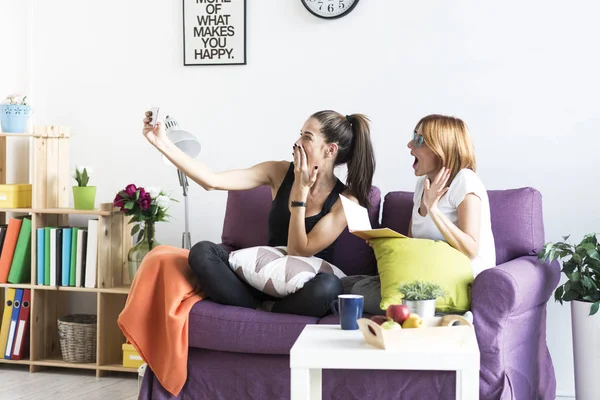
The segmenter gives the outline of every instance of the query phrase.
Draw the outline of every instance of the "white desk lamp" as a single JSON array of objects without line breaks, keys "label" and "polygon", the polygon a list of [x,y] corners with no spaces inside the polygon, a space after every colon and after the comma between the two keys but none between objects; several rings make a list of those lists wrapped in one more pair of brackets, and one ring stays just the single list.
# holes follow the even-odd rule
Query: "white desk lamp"
[{"label": "white desk lamp", "polygon": [[[167,115],[165,121],[166,134],[170,141],[177,147],[187,155],[192,158],[197,157],[201,150],[201,146],[194,135],[184,130],[180,129],[178,122],[174,119]],[[185,214],[185,230],[182,235],[182,248],[190,250],[191,246],[191,236],[189,230],[189,215],[188,192],[188,181],[186,176],[181,170],[177,169],[180,184],[183,190]],[[167,158],[163,156],[163,160],[168,164],[173,165]]]}]

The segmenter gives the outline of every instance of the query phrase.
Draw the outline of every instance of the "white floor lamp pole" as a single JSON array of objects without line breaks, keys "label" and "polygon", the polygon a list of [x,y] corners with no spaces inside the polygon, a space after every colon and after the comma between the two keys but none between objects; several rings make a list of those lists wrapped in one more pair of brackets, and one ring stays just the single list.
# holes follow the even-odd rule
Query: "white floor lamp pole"
[{"label": "white floor lamp pole", "polygon": [[[195,137],[195,136],[188,132],[180,129],[176,120],[168,116],[167,116],[165,120],[166,133],[172,143],[190,157],[193,158],[197,157],[201,150],[201,146]],[[191,249],[191,235],[189,229],[189,213],[188,190],[189,185],[187,177],[181,170],[177,169],[180,184],[183,190],[185,219],[184,224],[184,231],[182,235],[182,248],[187,249]]]},{"label": "white floor lamp pole", "polygon": [[184,227],[184,231],[182,235],[182,248],[187,249],[191,249],[191,235],[189,229],[189,212],[188,189],[189,185],[188,182],[187,177],[182,171],[177,169],[179,180],[183,190],[184,202],[184,210],[185,216]]}]

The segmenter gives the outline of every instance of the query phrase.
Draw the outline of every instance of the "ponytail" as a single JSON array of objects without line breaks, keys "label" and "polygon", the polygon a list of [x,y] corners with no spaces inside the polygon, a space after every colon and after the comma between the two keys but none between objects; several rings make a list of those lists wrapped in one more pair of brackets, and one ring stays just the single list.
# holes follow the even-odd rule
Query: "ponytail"
[{"label": "ponytail", "polygon": [[331,110],[324,110],[315,113],[311,116],[321,123],[321,130],[327,143],[337,143],[339,148],[333,165],[340,165],[346,163],[348,171],[346,185],[351,193],[356,196],[360,204],[366,207],[371,206],[369,198],[375,167],[375,159],[370,134],[369,119],[362,114],[343,115]]},{"label": "ponytail", "polygon": [[361,114],[353,114],[346,117],[351,126],[353,137],[349,160],[347,162],[347,185],[349,189],[358,199],[360,204],[367,207],[371,206],[369,198],[374,173],[376,165],[373,148],[370,137],[369,119],[365,116]]}]

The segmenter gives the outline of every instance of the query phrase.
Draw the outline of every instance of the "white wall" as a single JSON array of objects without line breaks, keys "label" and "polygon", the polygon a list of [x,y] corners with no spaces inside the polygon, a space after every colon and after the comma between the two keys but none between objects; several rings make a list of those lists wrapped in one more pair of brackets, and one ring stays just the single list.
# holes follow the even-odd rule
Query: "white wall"
[{"label": "white wall", "polygon": [[[182,67],[181,1],[142,0],[91,2],[69,0],[35,1],[33,80],[35,91],[36,123],[69,124],[73,130],[71,162],[95,167],[92,183],[98,185],[100,201],[111,201],[117,191],[128,183],[168,187],[180,198],[175,170],[165,166],[157,153],[140,134],[144,109],[157,104],[200,138],[203,146],[201,159],[217,170],[244,167],[265,159],[289,159],[292,144],[305,118],[314,111],[330,107],[343,113],[362,112],[372,117],[378,167],[374,182],[384,191],[413,188],[412,161],[405,146],[418,119],[431,112],[452,114],[465,118],[475,136],[479,173],[489,189],[533,186],[543,193],[547,241],[569,233],[578,241],[584,233],[600,229],[599,181],[596,161],[600,130],[599,80],[600,58],[596,50],[600,29],[596,21],[600,6],[591,0],[569,4],[557,1],[505,2],[501,5],[470,1],[402,2],[395,0],[361,1],[351,15],[336,21],[324,21],[311,16],[298,1],[265,0],[248,2],[247,66]],[[549,301],[548,340],[556,370],[559,394],[572,395],[574,391],[569,308]],[[219,240],[224,210],[225,193],[207,192],[191,187],[192,240]],[[183,220],[183,204],[173,207],[174,223],[159,226],[159,241],[179,246]]]},{"label": "white wall", "polygon": [[[18,1],[14,0],[0,0],[0,59],[0,103],[4,100],[9,93],[32,93],[31,74],[29,69],[31,65],[31,45],[32,33],[30,24],[31,0]],[[7,139],[7,183],[19,183],[28,182],[29,176],[29,169],[27,164],[20,161],[27,158],[29,150],[29,139],[12,137]]]}]

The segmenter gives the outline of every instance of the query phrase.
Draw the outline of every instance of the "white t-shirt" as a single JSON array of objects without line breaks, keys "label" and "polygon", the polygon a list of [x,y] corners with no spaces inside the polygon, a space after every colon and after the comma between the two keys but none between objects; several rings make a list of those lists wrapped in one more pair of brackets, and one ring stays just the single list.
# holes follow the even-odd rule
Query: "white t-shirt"
[{"label": "white t-shirt", "polygon": [[[481,199],[480,236],[478,242],[479,246],[476,258],[471,261],[474,278],[483,270],[494,267],[496,263],[495,244],[491,226],[490,207],[487,192],[482,182],[475,172],[466,168],[459,171],[449,187],[448,191],[441,197],[438,203],[439,210],[453,223],[458,227],[458,214],[457,209],[467,194],[472,193],[476,195]],[[426,175],[418,179],[413,197],[414,203],[412,214],[412,237],[446,241],[428,213],[424,218],[418,212],[422,197]]]}]

